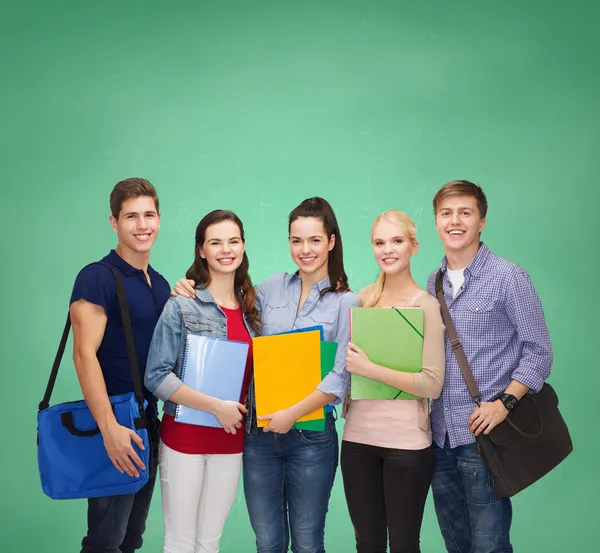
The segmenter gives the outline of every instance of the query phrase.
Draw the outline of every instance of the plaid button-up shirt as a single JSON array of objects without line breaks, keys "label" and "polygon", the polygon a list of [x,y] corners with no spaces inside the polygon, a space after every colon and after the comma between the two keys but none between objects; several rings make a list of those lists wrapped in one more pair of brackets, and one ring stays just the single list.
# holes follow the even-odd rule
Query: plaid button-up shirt
[{"label": "plaid button-up shirt", "polygon": [[[439,270],[444,272],[444,297],[484,402],[489,401],[505,391],[511,380],[515,380],[536,392],[540,390],[551,369],[553,353],[541,303],[527,272],[519,266],[495,255],[482,242],[478,252],[464,272],[465,282],[453,300],[452,285],[446,272],[448,261],[444,258],[440,268],[432,273],[428,281],[428,292],[435,296],[435,278]],[[468,420],[475,407],[462,376],[458,363],[446,335],[446,369],[444,386],[440,397],[433,402],[431,420],[434,441],[443,448],[447,436],[451,448],[475,442],[475,438],[468,428]]]}]

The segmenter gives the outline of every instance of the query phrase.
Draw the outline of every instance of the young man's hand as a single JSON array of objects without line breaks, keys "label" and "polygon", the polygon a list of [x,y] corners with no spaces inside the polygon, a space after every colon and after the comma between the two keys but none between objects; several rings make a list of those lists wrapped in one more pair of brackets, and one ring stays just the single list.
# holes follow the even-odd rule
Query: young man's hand
[{"label": "young man's hand", "polygon": [[475,409],[469,420],[469,430],[476,436],[482,433],[487,434],[496,426],[505,420],[509,412],[500,400],[496,400],[491,402],[482,402],[480,406]]},{"label": "young man's hand", "polygon": [[114,421],[102,433],[104,443],[107,453],[113,464],[120,473],[126,472],[130,476],[139,477],[139,473],[138,468],[144,470],[146,467],[135,451],[132,445],[132,440],[140,449],[145,449],[143,441],[134,431],[123,426]]},{"label": "young man's hand", "polygon": [[180,279],[175,285],[175,286],[171,293],[171,296],[176,296],[178,295],[191,298],[195,296],[195,290],[194,288],[195,284],[194,280],[184,279]]}]

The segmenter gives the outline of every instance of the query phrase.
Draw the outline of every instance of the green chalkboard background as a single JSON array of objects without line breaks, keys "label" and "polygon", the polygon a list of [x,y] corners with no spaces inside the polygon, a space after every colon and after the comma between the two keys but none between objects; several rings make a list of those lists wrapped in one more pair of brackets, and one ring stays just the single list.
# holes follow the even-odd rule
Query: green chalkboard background
[{"label": "green chalkboard background", "polygon": [[[575,441],[576,452],[547,478],[514,500],[513,542],[522,553],[591,552],[597,550],[598,519],[594,509],[599,488],[597,423],[598,355],[593,353],[598,329],[597,273],[598,177],[600,170],[600,48],[598,3],[591,0],[519,1],[370,0],[271,1],[3,0],[0,4],[0,166],[2,251],[0,393],[1,428],[0,549],[7,552],[76,552],[85,526],[85,502],[55,502],[42,495],[36,467],[36,412],[61,332],[73,279],[81,266],[104,255],[116,242],[108,224],[108,194],[118,179],[143,175],[155,184],[161,197],[162,229],[151,262],[174,284],[193,260],[193,232],[200,217],[215,207],[236,210],[246,225],[252,276],[256,283],[273,272],[293,269],[288,253],[286,216],[305,196],[324,195],[336,209],[342,229],[348,270],[354,290],[372,281],[377,273],[368,241],[371,222],[383,209],[403,209],[417,222],[421,249],[414,263],[414,275],[422,285],[443,254],[434,228],[431,201],[436,190],[449,179],[466,178],[482,184],[491,202],[484,239],[491,249],[528,269],[543,301],[556,354],[552,378]],[[338,473],[327,524],[326,543],[328,553],[352,552],[353,537]],[[221,553],[252,552],[253,537],[240,493],[223,534]],[[158,491],[150,514],[144,552],[159,552],[162,545],[162,515]],[[69,354],[58,380],[56,402],[81,397]],[[421,534],[424,553],[444,551],[430,501]]]}]

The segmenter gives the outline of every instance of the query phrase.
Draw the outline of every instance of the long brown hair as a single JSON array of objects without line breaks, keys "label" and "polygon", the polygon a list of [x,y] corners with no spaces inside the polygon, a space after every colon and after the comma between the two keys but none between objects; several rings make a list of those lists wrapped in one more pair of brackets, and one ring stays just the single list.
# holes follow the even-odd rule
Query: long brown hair
[{"label": "long brown hair", "polygon": [[288,233],[291,233],[291,224],[297,219],[301,217],[309,217],[316,218],[322,221],[328,240],[335,235],[335,241],[333,249],[328,254],[328,274],[330,281],[330,286],[321,291],[321,297],[330,292],[344,292],[349,291],[348,277],[344,269],[342,239],[338,223],[334,212],[330,204],[324,199],[320,197],[312,197],[305,200],[300,204],[290,213],[288,223]]},{"label": "long brown hair", "polygon": [[[243,224],[235,213],[225,210],[214,210],[203,217],[196,228],[195,241],[195,258],[193,263],[186,273],[186,278],[194,280],[196,286],[203,289],[209,286],[211,279],[207,260],[201,257],[200,250],[204,245],[207,229],[212,225],[226,221],[230,221],[236,224],[240,231],[240,238],[245,244],[245,238]],[[246,316],[251,327],[258,333],[261,326],[258,311],[256,307],[256,294],[249,273],[249,262],[246,252],[244,251],[242,263],[236,270],[234,282],[235,293],[241,304],[243,312]]]}]

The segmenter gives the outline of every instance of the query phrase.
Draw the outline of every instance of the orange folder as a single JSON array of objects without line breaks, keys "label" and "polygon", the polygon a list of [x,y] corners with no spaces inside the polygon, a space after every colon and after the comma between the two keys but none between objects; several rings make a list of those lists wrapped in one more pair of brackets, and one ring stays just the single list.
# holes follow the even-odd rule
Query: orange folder
[{"label": "orange folder", "polygon": [[[310,394],[321,381],[320,342],[320,331],[310,331],[253,338],[254,378],[257,416],[263,416],[290,407]],[[321,408],[300,418],[299,421],[316,420],[323,417],[323,409]],[[258,427],[265,427],[269,421],[258,421]]]}]

